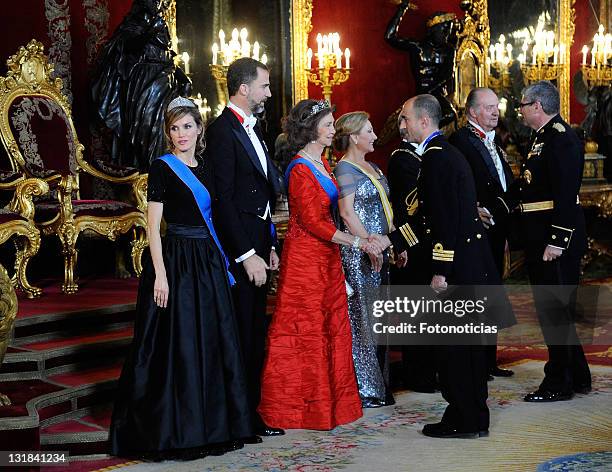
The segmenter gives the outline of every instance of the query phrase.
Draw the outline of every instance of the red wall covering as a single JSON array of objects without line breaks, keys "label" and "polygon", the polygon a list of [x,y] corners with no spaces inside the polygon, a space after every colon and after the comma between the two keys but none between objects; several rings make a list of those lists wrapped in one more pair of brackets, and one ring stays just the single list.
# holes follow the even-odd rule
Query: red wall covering
[{"label": "red wall covering", "polygon": [[[408,54],[390,47],[383,39],[387,24],[398,7],[390,1],[371,2],[367,1],[341,0],[328,1],[313,0],[312,31],[309,38],[309,46],[316,51],[316,34],[337,31],[340,35],[342,48],[351,48],[351,65],[354,69],[348,81],[333,89],[332,101],[337,107],[336,117],[349,111],[362,110],[369,112],[375,131],[380,131],[387,118],[406,99],[414,94],[414,82],[411,74]],[[439,0],[435,2],[417,1],[418,10],[406,12],[400,31],[403,35],[419,38],[424,37],[426,18],[436,11],[447,11],[455,13],[461,17],[463,13],[459,7],[459,0]],[[596,30],[596,20],[586,0],[576,0],[576,29],[571,54],[571,78],[579,68],[582,45],[589,42]],[[389,154],[395,147],[394,143],[376,151],[369,157],[384,167]],[[578,124],[584,117],[583,106],[576,101],[571,93],[571,121]],[[320,87],[309,84],[309,96],[316,98],[323,96]]]},{"label": "red wall covering", "polygon": [[[0,29],[3,39],[0,43],[0,72],[3,76],[6,72],[6,59],[17,52],[18,48],[25,45],[32,39],[36,39],[44,44],[47,55],[51,44],[48,32],[48,21],[45,14],[45,0],[20,0],[16,2],[3,2],[0,18]],[[89,72],[87,64],[86,38],[90,36],[85,28],[83,4],[82,0],[68,0],[70,15],[70,33],[72,44],[71,52],[73,105],[73,115],[80,140],[86,145],[87,152],[89,131],[88,127],[89,117]],[[108,24],[108,33],[112,33],[130,9],[132,0],[106,0],[109,15]],[[0,154],[4,155],[4,149],[0,148]]]}]

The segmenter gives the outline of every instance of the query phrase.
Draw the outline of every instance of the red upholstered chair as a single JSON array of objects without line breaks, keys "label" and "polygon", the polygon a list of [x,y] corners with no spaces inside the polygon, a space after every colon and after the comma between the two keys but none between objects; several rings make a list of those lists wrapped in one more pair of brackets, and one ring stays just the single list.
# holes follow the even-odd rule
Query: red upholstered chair
[{"label": "red upholstered chair", "polygon": [[[65,293],[75,293],[78,289],[75,278],[77,254],[76,243],[79,236],[83,231],[92,231],[114,241],[119,235],[133,230],[132,257],[134,268],[139,276],[141,269],[141,255],[147,244],[145,212],[146,208],[146,175],[142,175],[135,169],[118,167],[101,162],[89,163],[83,159],[83,147],[78,140],[72,119],[70,106],[62,91],[62,81],[58,78],[51,78],[53,67],[43,53],[43,45],[34,39],[7,60],[8,72],[5,78],[0,77],[0,135],[15,170],[20,170],[28,177],[37,177],[49,183],[51,199],[36,201],[35,222],[44,235],[57,234],[61,242],[65,268],[65,279],[62,288]],[[134,204],[121,201],[80,199],[79,176],[81,172],[118,184],[132,185]]]}]

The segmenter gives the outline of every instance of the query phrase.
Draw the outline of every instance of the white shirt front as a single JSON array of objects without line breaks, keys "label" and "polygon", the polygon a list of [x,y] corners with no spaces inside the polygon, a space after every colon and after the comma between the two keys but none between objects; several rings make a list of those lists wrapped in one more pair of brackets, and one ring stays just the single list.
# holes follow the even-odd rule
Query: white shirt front
[{"label": "white shirt front", "polygon": [[[234,104],[230,100],[227,106],[240,116],[243,120],[242,125],[246,132],[256,152],[263,170],[267,178],[268,172],[266,155],[261,142],[257,136],[254,129],[258,119],[252,114],[248,116],[246,114],[242,109]],[[239,263],[256,253],[253,248],[246,253],[234,260]],[[270,203],[269,200],[266,204],[266,208],[263,216],[258,215],[261,219],[266,220],[271,214]]]},{"label": "white shirt front", "polygon": [[498,153],[494,142],[495,134],[495,129],[488,132],[481,127],[477,124],[469,120],[470,124],[485,135],[484,143],[493,161],[495,167],[497,171],[500,182],[504,191],[508,190],[507,189],[507,184],[505,175],[502,163],[501,158]]}]

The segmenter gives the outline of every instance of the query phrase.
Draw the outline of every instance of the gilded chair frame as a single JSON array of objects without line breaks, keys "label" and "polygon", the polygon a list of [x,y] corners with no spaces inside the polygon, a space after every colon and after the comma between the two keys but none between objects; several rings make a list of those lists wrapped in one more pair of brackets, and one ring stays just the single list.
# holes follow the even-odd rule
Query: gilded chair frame
[{"label": "gilded chair frame", "polygon": [[[2,365],[11,337],[13,328],[16,318],[18,306],[17,298],[15,292],[8,275],[4,267],[0,264],[0,366]],[[0,407],[12,405],[10,399],[5,395],[0,392]]]},{"label": "gilded chair frame", "polygon": [[4,243],[11,238],[15,236],[16,255],[14,268],[15,272],[11,280],[13,284],[24,292],[28,298],[34,298],[42,295],[42,290],[31,285],[27,279],[27,266],[30,258],[37,254],[41,243],[41,235],[34,222],[34,206],[33,197],[46,194],[49,190],[48,184],[42,180],[34,178],[21,178],[8,184],[0,183],[0,190],[15,190],[14,196],[7,209],[22,216],[25,220],[18,219],[0,224],[0,245]]},{"label": "gilded chair frame", "polygon": [[[75,168],[71,174],[63,175],[56,173],[42,178],[52,187],[56,189],[60,212],[55,217],[38,225],[44,235],[57,234],[61,242],[64,257],[65,275],[62,290],[66,293],[76,293],[78,286],[75,280],[75,272],[77,257],[76,241],[82,232],[89,230],[101,235],[112,241],[116,240],[118,236],[134,229],[134,237],[131,254],[135,271],[140,275],[142,269],[141,256],[148,243],[146,237],[146,176],[136,172],[123,177],[119,177],[108,175],[95,168],[83,159],[84,146],[79,142],[73,122],[70,105],[62,90],[63,84],[61,78],[52,78],[53,66],[45,55],[43,44],[33,39],[24,47],[20,47],[17,53],[7,60],[8,72],[6,77],[0,77],[0,135],[10,158],[14,170],[20,170],[28,177],[35,177],[28,168],[10,127],[9,109],[14,100],[20,97],[34,95],[45,97],[60,106],[67,119],[67,125],[71,134],[75,151]],[[117,184],[131,184],[138,211],[115,217],[75,216],[72,202],[74,194],[79,199],[79,172],[85,172],[93,176]]]}]

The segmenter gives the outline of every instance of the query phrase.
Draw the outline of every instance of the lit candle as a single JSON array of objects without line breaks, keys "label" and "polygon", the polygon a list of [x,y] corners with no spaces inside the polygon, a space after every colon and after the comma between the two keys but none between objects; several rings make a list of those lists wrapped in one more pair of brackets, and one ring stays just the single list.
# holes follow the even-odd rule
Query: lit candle
[{"label": "lit candle", "polygon": [[512,62],[512,51],[513,49],[512,44],[508,43],[506,47],[508,58],[508,62]]},{"label": "lit candle", "polygon": [[312,69],[312,59],[313,53],[311,48],[308,48],[307,53],[307,69]]},{"label": "lit candle", "polygon": [[532,65],[535,65],[536,63],[537,52],[537,48],[535,44],[532,50]]},{"label": "lit candle", "polygon": [[587,56],[589,49],[587,45],[583,45],[582,52],[583,57],[582,62],[582,66],[586,65]]},{"label": "lit candle", "polygon": [[558,58],[559,48],[556,44],[553,49],[553,64],[557,64],[558,62]]},{"label": "lit candle", "polygon": [[260,46],[258,42],[259,41],[255,41],[253,45],[253,57],[255,60],[259,60]]},{"label": "lit candle", "polygon": [[317,51],[317,55],[319,58],[322,52],[322,37],[321,33],[318,33],[316,38],[318,47]]},{"label": "lit candle", "polygon": [[213,52],[212,60],[212,64],[215,65],[217,64],[217,58],[219,50],[219,45],[218,47],[217,43],[214,43],[212,47],[212,54]]},{"label": "lit candle", "polygon": [[267,55],[264,53],[261,57],[261,61],[263,64],[267,64]]},{"label": "lit candle", "polygon": [[184,70],[187,75],[190,73],[189,63],[190,59],[190,57],[188,53],[187,52],[183,52],[182,54],[182,58],[185,68]]},{"label": "lit candle", "polygon": [[548,31],[547,37],[548,41],[548,47],[547,47],[549,55],[553,52],[554,46],[554,35],[553,31]]},{"label": "lit candle", "polygon": [[225,34],[222,28],[219,32],[220,48],[222,50],[224,50],[225,42]]},{"label": "lit candle", "polygon": [[336,68],[339,69],[341,68],[341,64],[342,52],[339,50],[337,50],[336,54],[335,52],[336,60]]},{"label": "lit candle", "polygon": [[566,48],[564,43],[561,43],[560,48],[559,57],[560,61],[559,59],[560,64],[564,64],[565,62]]},{"label": "lit candle", "polygon": [[200,111],[201,114],[202,110],[202,102],[203,104],[201,93],[198,93],[196,98],[193,100],[194,102],[198,107]]},{"label": "lit candle", "polygon": [[349,48],[346,48],[344,53],[345,57],[345,65],[346,69],[350,69],[350,52]]},{"label": "lit candle", "polygon": [[593,47],[593,49],[591,51],[591,66],[594,67],[596,63],[596,54],[595,47]]}]

